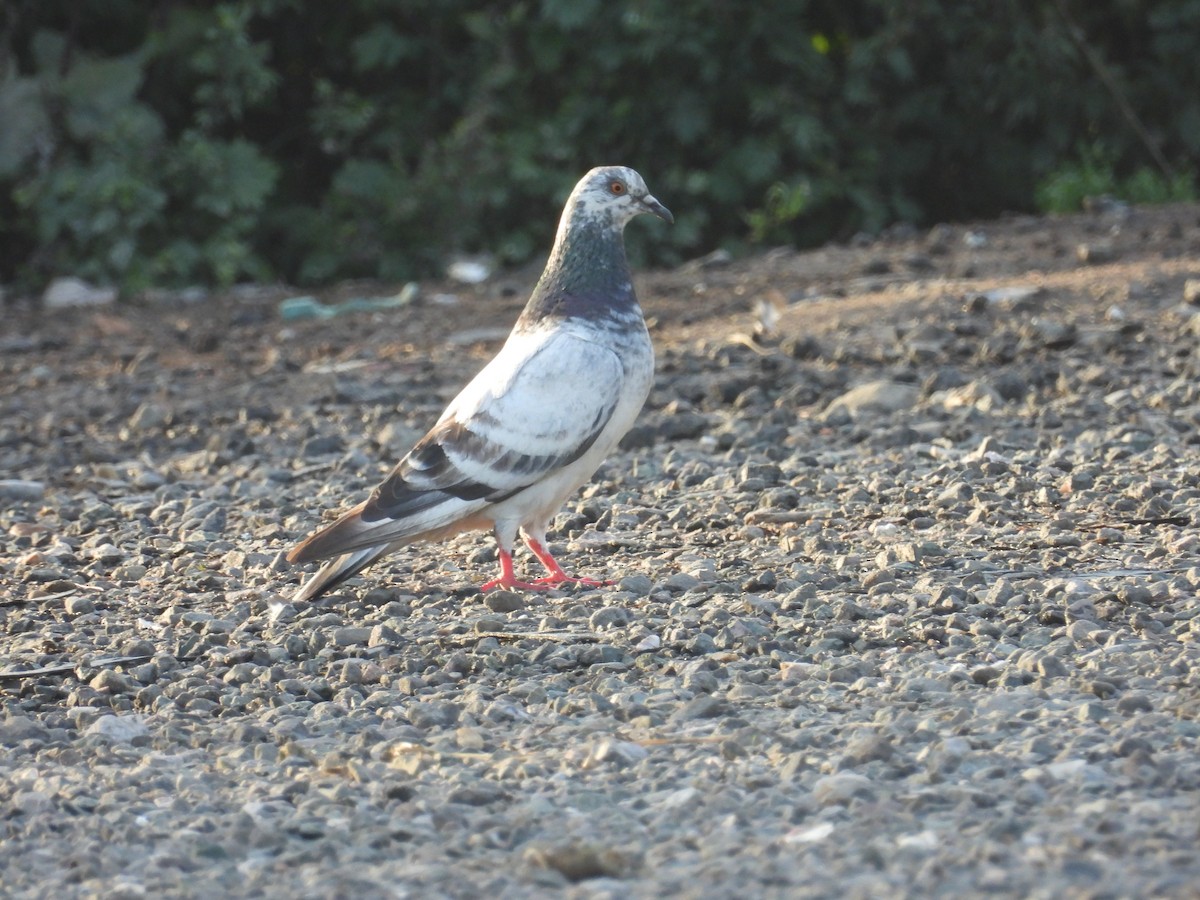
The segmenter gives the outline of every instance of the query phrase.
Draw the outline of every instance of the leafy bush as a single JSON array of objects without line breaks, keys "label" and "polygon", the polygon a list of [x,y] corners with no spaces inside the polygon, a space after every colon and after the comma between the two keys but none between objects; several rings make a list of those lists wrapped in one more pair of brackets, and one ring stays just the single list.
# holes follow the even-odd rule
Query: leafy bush
[{"label": "leafy bush", "polygon": [[1086,200],[1106,196],[1139,204],[1151,204],[1197,200],[1195,174],[1189,169],[1167,175],[1145,166],[1140,167],[1127,177],[1121,178],[1117,175],[1114,157],[1101,143],[1081,147],[1076,160],[1065,163],[1040,182],[1034,192],[1038,208],[1046,212],[1061,213],[1081,210]]},{"label": "leafy bush", "polygon": [[[630,254],[667,264],[721,245],[737,250],[758,243],[812,244],[905,220],[919,224],[1035,207],[1064,208],[1100,183],[1133,199],[1157,200],[1193,194],[1190,173],[1171,180],[1150,166],[1157,151],[1181,170],[1200,153],[1200,97],[1192,85],[1200,0],[1126,0],[1119,4],[1024,3],[1019,0],[846,0],[766,0],[753,4],[713,4],[696,0],[514,0],[350,0],[328,5],[288,0],[181,1],[157,6],[133,0],[18,1],[7,5],[0,56],[0,278],[33,285],[56,274],[77,274],[125,286],[270,278],[307,282],[362,276],[400,279],[431,271],[452,252],[485,250],[516,263],[546,252],[561,199],[583,170],[606,161],[635,165],[677,216],[675,227],[631,229]],[[1104,146],[1103,158],[1082,155],[1079,147]],[[1143,134],[1130,122],[1129,108],[1145,118]]]},{"label": "leafy bush", "polygon": [[[198,74],[184,127],[172,135],[161,111],[146,101],[148,75],[173,52],[181,42],[178,31],[151,37],[133,51],[103,57],[71,44],[63,33],[39,29],[29,35],[30,75],[10,74],[0,82],[0,115],[10,124],[0,145],[0,180],[10,181],[14,219],[0,229],[0,241],[20,243],[32,233],[36,249],[25,276],[69,273],[137,288],[159,283],[187,283],[196,280],[227,284],[241,277],[269,278],[272,268],[259,256],[251,240],[277,178],[277,165],[254,144],[241,138],[222,138],[217,131],[244,102],[265,99],[266,91],[247,85],[239,70],[220,64],[221,50],[238,24],[218,17],[212,23],[198,21],[182,43],[190,52],[182,61]],[[264,70],[259,83],[273,83],[275,77]]]}]

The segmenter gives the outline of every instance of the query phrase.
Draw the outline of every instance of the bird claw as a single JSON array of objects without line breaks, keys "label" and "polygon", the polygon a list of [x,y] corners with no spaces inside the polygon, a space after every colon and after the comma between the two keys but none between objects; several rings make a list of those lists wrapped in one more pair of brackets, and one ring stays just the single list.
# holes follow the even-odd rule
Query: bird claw
[{"label": "bird claw", "polygon": [[587,587],[598,587],[615,584],[611,581],[604,581],[583,577],[568,576],[538,541],[527,538],[527,543],[546,568],[549,574],[531,582],[522,581],[517,579],[513,568],[511,551],[501,549],[499,554],[501,573],[498,577],[483,584],[480,589],[483,592],[498,588],[541,591],[566,583],[581,585]]}]

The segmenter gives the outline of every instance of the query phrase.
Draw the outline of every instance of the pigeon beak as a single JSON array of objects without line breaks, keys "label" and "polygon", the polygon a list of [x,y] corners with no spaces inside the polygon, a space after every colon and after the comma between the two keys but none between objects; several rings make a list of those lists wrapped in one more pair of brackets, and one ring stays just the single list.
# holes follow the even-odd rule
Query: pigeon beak
[{"label": "pigeon beak", "polygon": [[647,194],[641,198],[640,202],[646,212],[650,213],[662,219],[668,223],[673,225],[674,219],[672,214],[666,207],[650,194]]}]

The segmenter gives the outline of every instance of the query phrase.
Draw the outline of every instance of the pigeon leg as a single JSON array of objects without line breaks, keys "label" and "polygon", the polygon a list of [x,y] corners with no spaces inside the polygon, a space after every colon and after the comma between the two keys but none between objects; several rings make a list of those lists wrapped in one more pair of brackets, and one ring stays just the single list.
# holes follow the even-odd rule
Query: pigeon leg
[{"label": "pigeon leg", "polygon": [[548,575],[535,581],[534,584],[540,587],[546,587],[563,583],[573,583],[585,586],[597,587],[615,584],[611,581],[606,581],[583,577],[574,577],[567,574],[557,562],[549,551],[537,540],[525,534],[525,541],[530,550],[536,555],[548,571]]},{"label": "pigeon leg", "polygon": [[515,575],[513,564],[513,554],[511,549],[506,549],[506,544],[511,548],[512,540],[511,535],[507,540],[498,527],[496,537],[501,572],[500,576],[483,584],[480,589],[484,592],[497,588],[511,589],[544,590],[549,586],[540,582],[531,583],[518,580]]}]

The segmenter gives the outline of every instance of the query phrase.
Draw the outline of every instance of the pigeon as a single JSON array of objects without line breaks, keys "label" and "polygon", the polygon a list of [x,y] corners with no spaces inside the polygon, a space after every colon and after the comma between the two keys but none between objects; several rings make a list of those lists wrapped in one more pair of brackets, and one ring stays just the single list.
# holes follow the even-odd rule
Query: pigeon
[{"label": "pigeon", "polygon": [[[648,331],[633,288],[623,240],[625,225],[644,212],[673,223],[672,213],[649,192],[642,177],[633,168],[611,166],[592,169],[577,184],[566,202],[548,262],[526,305],[500,351],[454,399],[435,424],[364,501],[295,546],[286,557],[292,564],[329,560],[303,583],[293,599],[311,601],[394,551],[413,542],[442,539],[466,530],[493,529],[501,573],[480,588],[543,589],[570,582],[596,587],[607,582],[569,576],[548,551],[545,531],[565,500],[589,478],[632,425],[647,397],[653,380],[654,358]],[[518,531],[548,574],[529,583],[516,578],[512,554]]]}]

